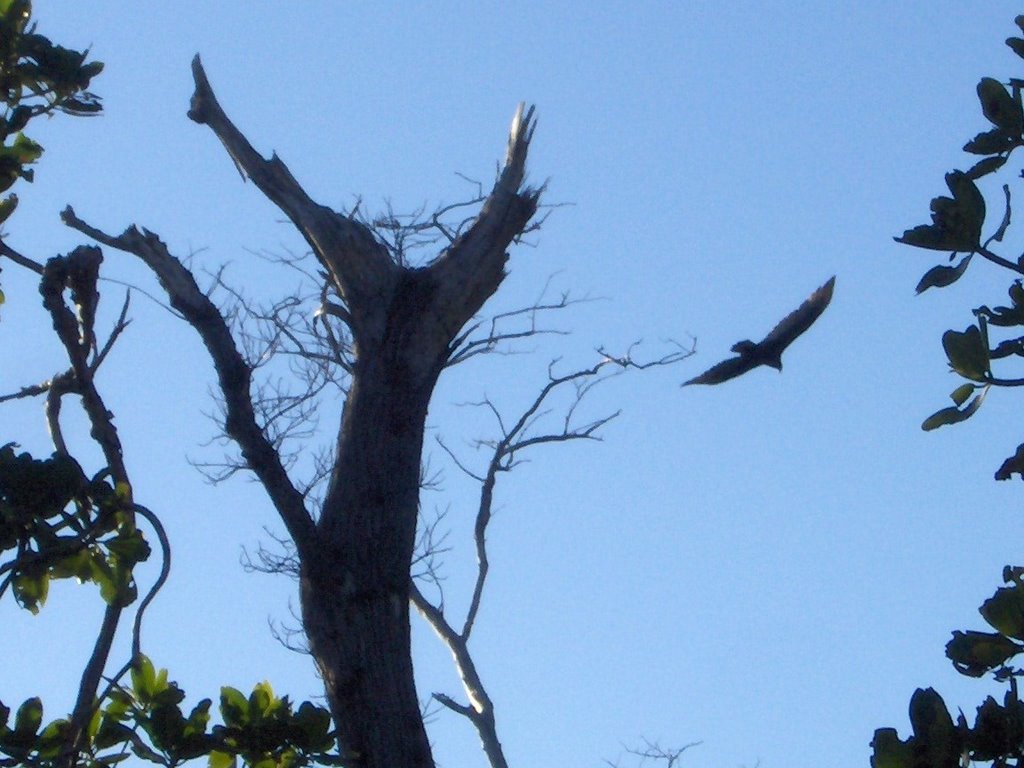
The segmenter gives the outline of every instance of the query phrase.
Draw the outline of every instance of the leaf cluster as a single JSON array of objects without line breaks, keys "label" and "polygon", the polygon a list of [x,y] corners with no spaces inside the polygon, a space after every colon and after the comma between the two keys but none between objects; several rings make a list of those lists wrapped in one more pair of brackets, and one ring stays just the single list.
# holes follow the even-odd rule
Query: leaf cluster
[{"label": "leaf cluster", "polygon": [[[58,112],[81,116],[97,115],[102,109],[99,97],[88,90],[92,79],[102,71],[103,63],[87,60],[89,51],[75,51],[53,43],[46,37],[37,33],[31,21],[32,8],[30,0],[0,0],[0,92],[4,101],[4,110],[0,124],[0,192],[6,192],[19,178],[32,182],[33,172],[29,166],[35,163],[43,153],[43,147],[25,135],[24,130],[33,118]],[[12,193],[0,202],[0,223],[6,220],[17,206],[17,197]]]},{"label": "leaf cluster", "polygon": [[[93,328],[99,296],[96,287],[103,255],[97,247],[82,247],[42,264],[14,252],[0,238],[0,253],[40,275],[40,292],[53,329],[68,355],[71,368],[3,400],[46,394],[46,421],[57,452],[43,460],[17,450],[14,442],[0,446],[0,598],[9,591],[19,606],[36,614],[45,603],[52,580],[72,578],[97,585],[105,602],[104,616],[92,654],[82,672],[73,713],[45,723],[42,700],[33,696],[13,711],[0,702],[0,767],[66,768],[71,765],[106,767],[133,757],[170,768],[203,757],[212,768],[241,765],[271,768],[340,763],[329,711],[306,701],[295,708],[287,697],[277,697],[268,683],[259,683],[248,697],[232,687],[220,689],[220,723],[211,723],[212,699],[204,699],[190,709],[182,709],[186,693],[140,651],[141,617],[169,574],[170,545],[158,516],[134,500],[114,419],[95,384],[95,371],[127,324],[127,299],[108,342],[98,346]],[[32,181],[31,167],[43,149],[21,132],[32,118],[58,111],[83,116],[100,112],[99,98],[86,89],[103,65],[86,61],[87,54],[56,46],[29,26],[32,5],[26,0],[0,0],[0,83],[6,107],[0,119],[0,193],[20,178]],[[105,458],[108,467],[90,477],[72,456],[63,437],[59,416],[62,396],[74,394],[90,423],[90,436]],[[149,522],[164,558],[160,575],[141,601],[133,575],[135,566],[151,557],[151,546],[135,523]],[[112,645],[126,607],[136,602],[131,655],[118,672],[111,664]],[[0,203],[0,223],[12,213],[17,200],[13,194]]]},{"label": "leaf cluster", "polygon": [[[1001,217],[986,238],[987,203],[977,181],[1002,169],[1016,149],[1024,145],[1024,108],[1021,103],[1024,80],[1011,78],[1006,84],[986,76],[976,87],[982,113],[992,127],[976,135],[963,146],[966,152],[983,157],[966,171],[953,170],[944,177],[950,196],[938,196],[931,201],[931,222],[908,229],[896,241],[919,248],[950,252],[948,262],[929,269],[918,283],[917,292],[948,287],[962,278],[976,255],[1019,276],[1024,274],[1024,254],[1009,259],[995,252],[993,244],[1002,242],[1012,221],[1012,195],[1009,185],[1002,185],[1004,200]],[[1024,285],[1018,276],[1009,286],[1009,304],[992,307],[984,305],[973,309],[974,322],[963,331],[951,329],[942,334],[942,344],[951,370],[965,380],[950,395],[953,405],[940,409],[923,421],[922,429],[929,430],[967,420],[977,412],[991,387],[1024,386],[1024,378],[999,376],[993,372],[992,361],[1024,358]],[[996,472],[996,479],[1008,479],[1018,473],[1024,480],[1024,443]],[[1024,59],[1024,38],[1009,38],[1006,45]],[[989,341],[989,327],[1001,328],[1001,337],[995,344]],[[1024,15],[1014,20],[1024,34]]]},{"label": "leaf cluster", "polygon": [[51,580],[71,578],[96,584],[106,604],[126,606],[136,599],[137,591],[132,575],[133,566],[149,558],[151,548],[135,525],[126,489],[115,487],[102,475],[89,479],[72,457],[56,453],[49,459],[36,459],[26,453],[16,453],[13,443],[0,447],[0,559],[0,597],[10,586],[17,603],[36,614],[45,602]]},{"label": "leaf cluster", "polygon": [[1024,703],[1018,698],[1017,679],[1024,675],[1024,669],[1010,665],[1012,660],[1024,652],[1024,568],[1006,566],[1003,579],[1011,586],[999,588],[978,610],[994,632],[970,631],[955,631],[946,647],[946,655],[962,674],[975,678],[990,674],[998,681],[1010,683],[1001,703],[990,695],[977,709],[974,725],[969,725],[963,712],[954,721],[940,695],[933,689],[918,689],[910,701],[910,719],[913,733],[907,740],[900,740],[894,728],[879,728],[874,735],[872,764],[873,768],[919,768],[963,765],[970,761],[990,762],[995,766],[1018,766],[1024,761]]},{"label": "leaf cluster", "polygon": [[[212,700],[206,697],[186,713],[182,708],[185,692],[169,679],[166,669],[157,670],[149,659],[141,655],[131,669],[130,685],[117,687],[96,711],[88,726],[88,743],[81,763],[90,768],[113,765],[133,756],[168,768],[205,757],[210,768],[231,768],[240,764],[257,768],[300,768],[311,764],[342,765],[339,755],[327,753],[336,745],[328,710],[305,701],[296,710],[287,697],[277,697],[268,682],[258,683],[248,697],[235,688],[221,688],[219,712],[223,723],[211,725]],[[43,705],[39,698],[30,698],[20,705],[10,723],[10,709],[0,703],[0,766],[22,765],[43,768],[57,767],[67,740],[68,721],[60,718],[43,726]]]},{"label": "leaf cluster", "polygon": [[[977,89],[983,115],[994,126],[971,139],[963,148],[969,153],[985,156],[966,172],[954,171],[945,176],[950,195],[931,200],[932,223],[908,229],[897,241],[917,247],[950,252],[949,264],[930,268],[918,285],[918,292],[951,285],[962,277],[975,255],[1016,274],[1008,290],[1009,303],[993,307],[984,305],[973,309],[974,322],[962,331],[951,329],[942,334],[942,344],[951,370],[966,381],[951,392],[953,406],[939,410],[922,423],[925,430],[964,421],[977,411],[991,387],[1024,386],[1024,378],[1006,378],[995,375],[992,364],[1024,356],[1024,268],[1024,254],[1009,259],[991,250],[992,243],[1001,243],[1013,219],[1009,185],[1002,186],[1005,203],[1001,219],[985,240],[986,203],[976,181],[1003,168],[1012,152],[1024,144],[1024,113],[1021,94],[1024,80],[1012,79],[1006,84],[984,77]],[[1017,682],[1024,670],[1011,663],[1024,652],[1024,568],[1007,566],[1003,572],[1005,587],[1001,587],[978,609],[992,631],[954,631],[945,653],[959,672],[970,677],[989,676],[1009,686],[1001,702],[989,695],[977,709],[973,726],[961,711],[954,720],[941,696],[932,688],[917,689],[909,705],[912,734],[902,741],[893,727],[875,730],[871,763],[874,768],[954,768],[984,761],[995,768],[1024,765],[1024,705],[1019,698]],[[1018,473],[1024,480],[1024,443],[997,471],[996,479],[1007,479]],[[1024,38],[1013,37],[1006,43],[1019,57],[1024,58]],[[993,343],[989,331],[994,328],[1009,336]],[[1016,26],[1024,33],[1024,15],[1015,18]]]}]

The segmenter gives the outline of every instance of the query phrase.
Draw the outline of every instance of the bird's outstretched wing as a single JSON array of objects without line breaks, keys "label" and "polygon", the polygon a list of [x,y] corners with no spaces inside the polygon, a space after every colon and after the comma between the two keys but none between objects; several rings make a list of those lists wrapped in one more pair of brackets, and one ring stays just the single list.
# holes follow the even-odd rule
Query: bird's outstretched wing
[{"label": "bird's outstretched wing", "polygon": [[746,373],[758,364],[753,358],[743,355],[727,359],[715,365],[700,375],[685,382],[682,386],[697,384],[706,384],[711,385],[718,384]]},{"label": "bird's outstretched wing", "polygon": [[778,323],[775,327],[758,345],[766,357],[778,357],[797,338],[809,328],[825,310],[832,298],[835,280],[835,275],[816,290],[795,310]]}]

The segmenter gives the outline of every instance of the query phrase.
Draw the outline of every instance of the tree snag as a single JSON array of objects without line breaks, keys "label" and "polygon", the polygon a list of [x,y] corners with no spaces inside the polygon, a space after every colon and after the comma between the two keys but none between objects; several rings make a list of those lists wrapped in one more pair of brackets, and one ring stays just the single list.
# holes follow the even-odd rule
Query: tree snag
[{"label": "tree snag", "polygon": [[192,64],[195,86],[188,117],[212,129],[241,173],[286,214],[307,241],[343,307],[338,310],[351,332],[351,375],[326,494],[318,518],[290,477],[273,442],[255,416],[250,388],[252,369],[238,350],[223,314],[199,288],[193,276],[153,233],[133,227],[114,237],[85,224],[69,207],[63,217],[69,225],[103,243],[137,255],[155,272],[173,305],[198,332],[215,363],[225,406],[225,431],[240,447],[244,462],[262,482],[292,538],[299,562],[302,620],[312,654],[321,673],[343,751],[352,764],[372,768],[429,768],[433,763],[413,679],[409,620],[410,572],[416,535],[422,445],[428,404],[438,376],[458,347],[460,331],[502,283],[508,247],[523,233],[536,211],[541,190],[524,186],[526,156],[534,128],[534,110],[520,105],[513,119],[504,166],[475,219],[427,266],[415,268],[397,262],[367,224],[312,201],[276,154],[268,160],[259,155],[220,107],[197,55]]}]

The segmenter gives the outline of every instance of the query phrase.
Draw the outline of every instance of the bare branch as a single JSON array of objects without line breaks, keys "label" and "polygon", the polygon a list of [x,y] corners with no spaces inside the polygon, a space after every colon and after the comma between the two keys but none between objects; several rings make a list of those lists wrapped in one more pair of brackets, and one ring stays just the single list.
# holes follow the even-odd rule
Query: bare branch
[{"label": "bare branch", "polygon": [[[55,331],[66,350],[74,373],[75,391],[82,397],[82,405],[88,416],[92,427],[91,434],[102,449],[107,465],[117,482],[127,481],[127,473],[123,463],[122,447],[110,414],[93,382],[92,373],[87,362],[89,351],[94,348],[91,329],[91,315],[98,297],[95,291],[95,277],[102,257],[97,247],[79,247],[63,258],[55,258],[48,261],[40,285],[44,306],[50,314]],[[66,285],[71,287],[81,314],[85,316],[80,323],[64,302],[63,294]],[[90,272],[93,279],[77,282],[83,272]],[[51,387],[51,396],[57,390]]]},{"label": "bare branch", "polygon": [[431,585],[438,594],[436,606],[443,615],[444,609],[444,592],[442,582],[444,578],[441,573],[441,556],[450,551],[451,547],[447,545],[449,531],[441,531],[441,525],[447,515],[448,509],[435,512],[433,517],[429,520],[421,513],[411,570],[411,578]]},{"label": "bare branch", "polygon": [[98,349],[90,365],[90,370],[95,373],[106,357],[121,334],[127,327],[131,321],[127,319],[127,315],[130,304],[130,290],[126,294],[119,316],[106,341],[102,347]]},{"label": "bare branch", "polygon": [[0,256],[5,256],[20,266],[24,267],[40,275],[43,273],[43,265],[28,257],[21,254],[9,246],[0,238]]},{"label": "bare branch", "polygon": [[436,692],[432,694],[432,698],[458,714],[462,715],[468,718],[473,719],[474,711],[471,707],[460,704],[446,694]]},{"label": "bare branch", "polygon": [[[513,422],[508,422],[489,398],[469,404],[489,409],[497,422],[501,436],[498,440],[478,441],[477,445],[490,447],[490,457],[483,473],[472,470],[438,437],[437,442],[462,472],[480,483],[480,495],[474,527],[474,540],[477,562],[477,574],[461,631],[457,631],[444,613],[443,602],[432,604],[414,582],[411,587],[410,600],[451,653],[470,705],[461,704],[444,693],[434,693],[435,699],[451,710],[468,718],[477,731],[492,768],[504,767],[506,763],[497,735],[493,705],[472,660],[469,643],[480,608],[490,566],[487,548],[487,530],[491,520],[495,489],[499,473],[510,471],[519,461],[516,455],[537,445],[598,438],[596,433],[615,416],[618,412],[577,424],[576,415],[583,401],[596,386],[617,374],[630,369],[638,370],[675,364],[693,352],[682,348],[650,361],[639,361],[634,356],[637,345],[633,344],[624,355],[612,356],[598,349],[601,359],[591,367],[560,375],[554,373],[555,361],[549,367],[548,382]],[[558,393],[568,388],[571,394],[561,419],[551,429],[541,428],[541,422],[553,409],[550,403]]]},{"label": "bare branch", "polygon": [[[265,305],[254,301],[224,279],[224,269],[213,275],[213,289],[227,294],[228,304],[221,303],[221,313],[228,321],[246,362],[253,372],[250,397],[256,417],[303,497],[316,491],[331,471],[326,457],[333,455],[327,446],[310,445],[310,440],[319,435],[320,415],[337,402],[328,393],[347,395],[351,379],[348,343],[338,340],[347,330],[339,320],[312,311],[317,295],[325,296],[327,285],[314,292],[305,281],[284,297]],[[212,483],[222,482],[245,465],[231,455],[223,461],[193,462]],[[212,416],[213,422],[223,425],[223,417]],[[318,499],[308,509],[312,512],[320,507]],[[300,479],[297,469],[300,465],[307,475]],[[304,279],[311,277],[297,266]],[[316,274],[312,279],[323,281],[322,275]],[[290,259],[297,264],[302,259]]]},{"label": "bare branch", "polygon": [[46,397],[44,413],[51,439],[57,452],[63,455],[70,455],[63,435],[59,418],[63,394],[77,389],[73,370],[69,371],[52,379],[46,389]]},{"label": "bare branch", "polygon": [[1010,261],[994,253],[986,247],[982,247],[975,251],[984,258],[996,264],[1016,273],[1024,275],[1024,266]]},{"label": "bare branch", "polygon": [[275,153],[268,161],[259,155],[223,111],[214,94],[198,56],[193,59],[192,70],[196,88],[188,115],[195,123],[208,125],[222,143],[241,173],[249,177],[264,194],[288,216],[308,242],[319,260],[332,276],[332,280],[347,304],[359,306],[357,334],[368,334],[370,338],[378,338],[382,330],[383,315],[398,277],[398,269],[370,230],[350,216],[344,216],[312,201]]},{"label": "bare branch", "polygon": [[[564,291],[555,301],[547,298],[552,278],[549,277],[536,301],[530,306],[499,313],[471,324],[464,329],[451,344],[452,352],[446,366],[453,366],[479,354],[500,351],[503,343],[544,335],[568,335],[568,331],[539,327],[540,318],[550,313],[595,300],[588,297],[573,299]],[[478,338],[471,338],[480,328],[486,328],[484,335]]]},{"label": "bare branch", "polygon": [[666,768],[674,768],[685,752],[693,747],[701,745],[700,741],[690,743],[678,748],[670,748],[662,747],[657,741],[653,742],[646,738],[642,738],[642,745],[637,747],[623,747],[628,753],[640,758],[638,765],[642,766],[649,761],[664,762]]},{"label": "bare branch", "polygon": [[303,655],[312,655],[305,632],[301,629],[302,623],[301,615],[295,609],[289,600],[289,611],[292,617],[296,621],[299,628],[289,626],[283,622],[278,622],[268,619],[268,624],[272,637],[289,651]]},{"label": "bare branch", "polygon": [[272,552],[259,543],[256,551],[254,560],[247,550],[243,550],[241,561],[243,567],[246,571],[273,574],[281,573],[296,579],[299,577],[300,563],[293,544],[289,539],[276,535],[264,526],[264,533],[273,540],[283,554]]},{"label": "bare branch", "polygon": [[478,482],[484,482],[485,478],[469,469],[447,445],[444,441],[442,437],[438,435],[434,439],[462,472]]},{"label": "bare branch", "polygon": [[48,392],[52,385],[52,381],[47,381],[37,385],[24,386],[16,392],[0,395],[0,403],[20,399],[39,396]]},{"label": "bare branch", "polygon": [[470,702],[469,706],[459,704],[446,694],[434,693],[434,698],[450,709],[468,718],[476,729],[485,752],[492,768],[508,768],[497,733],[492,702],[476,669],[465,638],[459,636],[447,621],[442,612],[424,597],[414,582],[410,584],[410,600],[452,654],[456,668]]},{"label": "bare branch", "polygon": [[520,103],[511,125],[505,164],[473,224],[461,234],[431,267],[438,290],[438,307],[444,308],[447,326],[453,335],[477,313],[485,301],[494,293],[504,276],[504,265],[507,258],[506,249],[521,234],[536,211],[542,189],[524,188],[525,166],[529,144],[536,126],[533,106],[524,112],[525,105]]},{"label": "bare branch", "polygon": [[69,205],[61,215],[65,223],[104,244],[136,255],[153,270],[169,297],[172,306],[184,316],[200,335],[214,362],[225,404],[225,431],[237,442],[248,465],[261,481],[300,552],[314,547],[315,531],[311,517],[305,507],[302,495],[294,487],[274,447],[257,423],[250,398],[251,370],[239,353],[223,316],[197,285],[193,276],[167,249],[166,245],[153,233],[132,226],[116,237],[95,229],[77,217]]}]

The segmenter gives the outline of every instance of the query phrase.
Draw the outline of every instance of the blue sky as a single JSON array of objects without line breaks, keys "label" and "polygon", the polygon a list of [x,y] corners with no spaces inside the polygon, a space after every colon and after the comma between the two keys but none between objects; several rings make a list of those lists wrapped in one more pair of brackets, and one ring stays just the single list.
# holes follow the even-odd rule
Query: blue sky
[{"label": "blue sky", "polygon": [[[510,276],[488,310],[528,304],[553,274],[553,288],[601,298],[558,319],[573,335],[539,344],[535,355],[477,361],[446,373],[431,406],[430,427],[470,461],[483,459],[469,443],[490,425],[457,404],[487,395],[509,414],[532,398],[552,357],[589,365],[597,345],[618,351],[640,338],[653,355],[694,335],[699,355],[675,368],[620,378],[594,396],[591,414],[623,409],[599,442],[540,450],[501,485],[491,532],[492,574],[475,639],[475,657],[496,704],[502,741],[512,764],[595,766],[644,736],[672,746],[701,740],[684,761],[693,766],[866,765],[875,727],[907,728],[906,707],[914,687],[931,685],[970,714],[990,688],[958,676],[942,655],[950,630],[982,627],[975,608],[997,585],[1002,565],[1016,562],[1021,488],[990,477],[1021,439],[1013,392],[994,392],[972,422],[925,435],[918,426],[955,388],[938,340],[944,329],[968,325],[970,307],[1003,299],[1007,277],[979,264],[954,288],[913,297],[914,285],[935,258],[893,243],[891,237],[924,220],[947,170],[969,164],[959,147],[984,127],[974,90],[981,76],[1020,76],[1024,66],[1003,44],[1021,8],[1010,2],[826,3],[256,3],[92,4],[38,1],[39,31],[68,46],[89,46],[108,68],[94,84],[107,106],[102,119],[51,121],[34,135],[48,150],[8,229],[11,245],[41,260],[83,241],[56,219],[67,202],[88,222],[115,233],[134,222],[154,230],[201,271],[229,262],[227,277],[259,297],[288,289],[291,281],[250,253],[304,249],[300,239],[250,183],[244,185],[211,132],[187,120],[191,56],[198,51],[224,108],[261,152],[277,151],[311,195],[327,205],[408,210],[466,197],[465,176],[490,181],[517,101],[535,102],[540,117],[528,169],[555,208],[542,231],[512,253]],[[144,643],[195,700],[228,683],[244,689],[265,678],[297,699],[320,694],[310,659],[281,649],[266,620],[289,623],[295,588],[286,578],[244,574],[238,556],[281,529],[256,485],[241,479],[211,489],[188,462],[214,459],[210,365],[194,332],[137,293],[131,326],[100,381],[122,431],[138,499],[162,513],[175,547],[171,581],[149,613]],[[100,614],[99,596],[73,585],[56,591],[39,618],[5,609],[0,650],[24,660],[0,670],[4,702],[42,694],[53,717],[71,705],[68,674],[79,669]],[[787,354],[784,374],[763,369],[719,388],[678,388],[744,337],[758,338],[833,273],[838,275],[833,306]],[[29,277],[4,264],[1,391],[44,379],[64,365]],[[424,508],[451,506],[450,602],[466,601],[472,490],[434,449],[446,489],[424,497]],[[469,725],[444,712],[430,727],[440,766],[485,765]],[[420,692],[459,692],[446,651],[418,624],[415,633]],[[49,451],[36,404],[4,410],[5,436],[36,452]],[[157,294],[156,282],[125,255],[108,251],[104,274]],[[108,318],[120,305],[120,286],[103,288]]]}]

